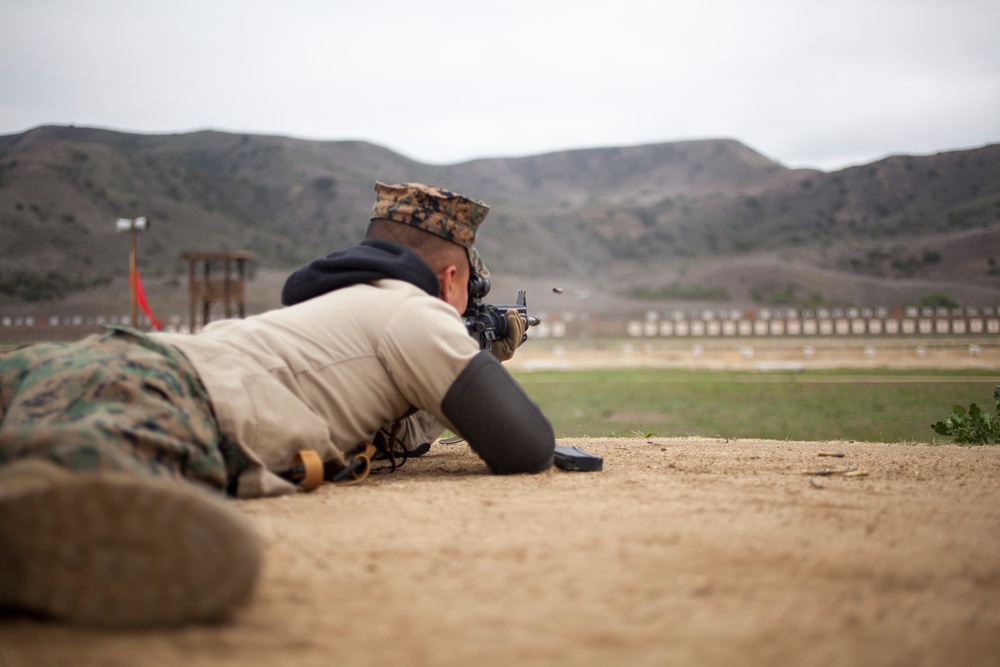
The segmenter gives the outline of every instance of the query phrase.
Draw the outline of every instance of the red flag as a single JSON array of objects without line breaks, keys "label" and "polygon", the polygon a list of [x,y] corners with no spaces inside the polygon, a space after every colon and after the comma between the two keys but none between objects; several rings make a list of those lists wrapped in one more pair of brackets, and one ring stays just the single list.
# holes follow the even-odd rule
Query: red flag
[{"label": "red flag", "polygon": [[162,325],[155,317],[152,313],[148,305],[140,280],[138,269],[136,268],[133,275],[130,278],[134,285],[134,290],[136,301],[150,321],[154,330],[159,331],[163,329]]}]

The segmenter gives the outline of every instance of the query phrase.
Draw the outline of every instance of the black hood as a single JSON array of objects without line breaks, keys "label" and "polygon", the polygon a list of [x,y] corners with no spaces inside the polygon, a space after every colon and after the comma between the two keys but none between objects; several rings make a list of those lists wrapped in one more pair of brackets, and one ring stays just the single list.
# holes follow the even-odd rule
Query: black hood
[{"label": "black hood", "polygon": [[281,300],[283,305],[290,306],[341,288],[388,278],[402,280],[418,287],[434,297],[439,295],[438,280],[431,268],[414,252],[405,246],[392,242],[377,240],[365,240],[360,244],[314,260],[288,277],[282,291]]}]

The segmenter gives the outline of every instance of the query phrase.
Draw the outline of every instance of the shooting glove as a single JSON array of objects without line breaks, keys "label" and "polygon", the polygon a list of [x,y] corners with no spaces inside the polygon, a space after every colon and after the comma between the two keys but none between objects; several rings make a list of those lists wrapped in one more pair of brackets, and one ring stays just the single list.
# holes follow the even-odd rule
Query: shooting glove
[{"label": "shooting glove", "polygon": [[514,308],[506,310],[506,317],[508,329],[508,334],[506,338],[494,342],[491,347],[491,352],[498,361],[506,361],[513,357],[515,351],[522,341],[524,337],[526,326],[526,322]]}]

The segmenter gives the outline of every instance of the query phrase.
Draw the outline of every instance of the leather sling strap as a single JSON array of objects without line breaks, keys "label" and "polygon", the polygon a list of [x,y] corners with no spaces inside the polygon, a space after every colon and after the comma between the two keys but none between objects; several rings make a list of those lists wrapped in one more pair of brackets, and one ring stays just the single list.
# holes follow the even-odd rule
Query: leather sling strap
[{"label": "leather sling strap", "polygon": [[[293,477],[285,477],[298,482],[303,491],[310,492],[319,487],[326,478],[324,465],[316,450],[299,450],[293,458]],[[360,444],[350,457],[346,467],[329,477],[329,481],[342,486],[358,484],[369,476],[371,469],[371,460],[377,448],[370,442]],[[402,426],[402,422],[398,421],[393,424],[388,442],[388,453],[393,469],[396,469],[395,447],[398,434]]]},{"label": "leather sling strap", "polygon": [[305,474],[300,486],[305,491],[313,491],[321,485],[324,479],[324,466],[322,461],[317,452],[313,450],[299,450],[293,458],[293,465],[302,467]]},{"label": "leather sling strap", "polygon": [[371,442],[361,444],[355,451],[348,466],[334,476],[331,481],[340,486],[345,486],[357,484],[365,480],[368,476],[371,470],[371,459],[377,449]]},{"label": "leather sling strap", "polygon": [[[285,477],[299,484],[300,489],[306,492],[311,492],[320,486],[326,478],[324,465],[316,450],[300,450],[293,456],[293,466],[294,476]],[[367,478],[371,470],[371,459],[376,450],[375,446],[369,442],[361,444],[349,458],[348,465],[330,477],[328,481],[343,486],[358,484]]]}]

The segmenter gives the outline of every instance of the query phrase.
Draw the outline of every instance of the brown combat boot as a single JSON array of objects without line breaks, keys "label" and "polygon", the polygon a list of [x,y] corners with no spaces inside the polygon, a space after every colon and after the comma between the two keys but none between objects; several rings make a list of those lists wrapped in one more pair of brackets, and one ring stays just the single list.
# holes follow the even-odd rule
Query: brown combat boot
[{"label": "brown combat boot", "polygon": [[0,606],[20,609],[73,623],[106,628],[138,628],[220,620],[249,597],[260,567],[259,541],[248,520],[222,500],[193,487],[134,475],[115,473],[72,473],[40,459],[23,459],[0,468]]}]

